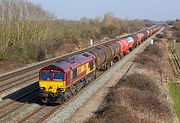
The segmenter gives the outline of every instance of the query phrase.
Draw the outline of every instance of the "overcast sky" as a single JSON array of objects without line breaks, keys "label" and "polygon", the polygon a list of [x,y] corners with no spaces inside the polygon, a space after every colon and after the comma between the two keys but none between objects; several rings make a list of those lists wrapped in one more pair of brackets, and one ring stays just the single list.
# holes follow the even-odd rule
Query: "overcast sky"
[{"label": "overcast sky", "polygon": [[126,19],[141,19],[162,20],[166,20],[180,18],[180,0],[28,0],[34,2],[32,3],[41,4],[44,9],[49,11],[54,14],[58,18],[63,19],[67,19],[78,20],[84,17],[90,18],[94,18],[98,16],[103,17],[104,13],[111,12],[116,17]]}]

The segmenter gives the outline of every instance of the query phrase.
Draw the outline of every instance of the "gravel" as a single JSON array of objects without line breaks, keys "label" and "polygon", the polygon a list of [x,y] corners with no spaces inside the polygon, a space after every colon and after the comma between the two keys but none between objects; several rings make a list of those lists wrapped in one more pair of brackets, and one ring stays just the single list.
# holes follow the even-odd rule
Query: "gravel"
[{"label": "gravel", "polygon": [[19,109],[15,111],[9,115],[1,119],[0,120],[1,123],[15,123],[19,122],[22,118],[26,116],[30,113],[34,111],[36,109],[40,107],[40,105],[36,104],[26,104]]}]

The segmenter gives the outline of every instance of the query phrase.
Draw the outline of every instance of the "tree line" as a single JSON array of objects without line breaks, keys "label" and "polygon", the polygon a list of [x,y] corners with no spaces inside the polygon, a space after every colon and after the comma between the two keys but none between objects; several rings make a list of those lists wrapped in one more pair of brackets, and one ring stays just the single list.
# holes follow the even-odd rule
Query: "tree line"
[{"label": "tree line", "polygon": [[0,0],[0,61],[9,60],[17,60],[17,62],[29,63],[44,60],[55,56],[64,54],[84,47],[88,45],[90,39],[93,39],[96,44],[105,37],[113,38],[118,35],[125,33],[133,32],[141,29],[147,26],[143,21],[137,20],[127,20],[119,19],[115,17],[110,13],[105,14],[104,17],[97,17],[93,19],[83,18],[79,20],[72,20],[58,19],[51,13],[45,10],[39,5],[34,4],[28,1],[20,0]]}]

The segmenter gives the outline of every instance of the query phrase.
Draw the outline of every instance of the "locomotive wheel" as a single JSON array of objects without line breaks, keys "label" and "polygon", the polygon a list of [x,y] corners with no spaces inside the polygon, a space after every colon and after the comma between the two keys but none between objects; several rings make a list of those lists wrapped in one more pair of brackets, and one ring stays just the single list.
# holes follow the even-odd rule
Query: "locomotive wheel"
[{"label": "locomotive wheel", "polygon": [[64,92],[63,97],[64,95],[64,101],[68,100],[70,98],[67,92]]},{"label": "locomotive wheel", "polygon": [[109,63],[105,66],[107,66],[106,69],[106,70],[110,68],[111,66],[111,64]]},{"label": "locomotive wheel", "polygon": [[79,91],[81,89],[80,82],[77,82],[76,87],[76,91]]},{"label": "locomotive wheel", "polygon": [[75,87],[76,89],[75,85],[72,85],[71,89],[70,90],[72,95],[74,95],[76,91]]},{"label": "locomotive wheel", "polygon": [[115,57],[113,60],[113,62],[118,62],[120,59],[120,57]]},{"label": "locomotive wheel", "polygon": [[63,104],[64,100],[65,102],[64,98],[64,94],[62,92],[57,99],[56,103],[59,104]]},{"label": "locomotive wheel", "polygon": [[109,65],[111,68],[113,64],[112,62],[112,60]]},{"label": "locomotive wheel", "polygon": [[72,94],[69,88],[66,90],[67,95],[69,98],[72,97]]},{"label": "locomotive wheel", "polygon": [[48,100],[47,97],[41,97],[41,99],[40,99],[42,103],[46,104],[47,102],[48,104]]},{"label": "locomotive wheel", "polygon": [[81,82],[82,83],[82,87],[84,87],[86,84],[86,82],[84,78]]},{"label": "locomotive wheel", "polygon": [[86,84],[87,86],[90,82],[90,78],[88,77],[86,77]]},{"label": "locomotive wheel", "polygon": [[92,77],[92,79],[93,81],[96,77],[96,72],[93,72]]}]

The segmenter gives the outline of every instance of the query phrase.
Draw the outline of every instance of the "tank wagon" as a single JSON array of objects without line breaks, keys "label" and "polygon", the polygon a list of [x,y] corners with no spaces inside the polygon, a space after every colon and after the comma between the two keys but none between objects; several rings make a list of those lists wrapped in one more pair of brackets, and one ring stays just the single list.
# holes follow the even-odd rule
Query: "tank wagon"
[{"label": "tank wagon", "polygon": [[131,51],[135,48],[135,40],[131,37],[133,36],[129,36],[126,38],[128,45],[128,50]]},{"label": "tank wagon", "polygon": [[137,35],[136,33],[137,40],[136,45],[140,45],[144,40],[144,34],[142,33],[138,33]]},{"label": "tank wagon", "polygon": [[111,67],[114,63],[120,60],[123,56],[127,54],[149,37],[159,30],[159,26],[154,26],[138,32],[123,38],[117,40],[117,39],[108,43],[97,46],[90,49],[83,53],[82,53],[65,58],[41,69],[39,73],[39,85],[40,91],[39,95],[41,102],[46,103],[60,103],[68,99],[82,88],[87,85],[94,79],[95,79],[97,75],[100,71],[104,71]]}]

